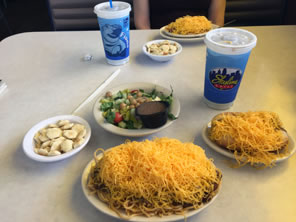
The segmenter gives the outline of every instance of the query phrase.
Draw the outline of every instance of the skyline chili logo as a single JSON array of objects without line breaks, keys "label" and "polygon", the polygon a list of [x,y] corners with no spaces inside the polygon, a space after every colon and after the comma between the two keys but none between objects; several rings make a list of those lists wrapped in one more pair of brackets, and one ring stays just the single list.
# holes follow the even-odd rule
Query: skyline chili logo
[{"label": "skyline chili logo", "polygon": [[242,76],[242,72],[240,69],[228,68],[214,68],[216,69],[212,69],[209,73],[209,79],[211,83],[216,89],[223,90],[230,90],[234,88],[240,81]]}]

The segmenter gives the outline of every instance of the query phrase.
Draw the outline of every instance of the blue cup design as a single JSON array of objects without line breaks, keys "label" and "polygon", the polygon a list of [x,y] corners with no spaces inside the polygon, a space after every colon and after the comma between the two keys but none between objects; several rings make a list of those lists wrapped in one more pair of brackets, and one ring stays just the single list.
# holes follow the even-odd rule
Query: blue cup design
[{"label": "blue cup design", "polygon": [[243,54],[237,55],[231,55],[221,54],[213,51],[208,48],[207,47],[206,65],[205,76],[205,80],[204,97],[208,100],[214,103],[221,104],[231,103],[235,100],[244,72],[251,51]]},{"label": "blue cup design", "polygon": [[129,32],[130,28],[129,16],[125,16],[125,17],[118,18],[116,19],[112,19],[98,18],[98,20],[101,32],[106,58],[110,60],[123,60],[128,58],[129,56],[130,40]]}]

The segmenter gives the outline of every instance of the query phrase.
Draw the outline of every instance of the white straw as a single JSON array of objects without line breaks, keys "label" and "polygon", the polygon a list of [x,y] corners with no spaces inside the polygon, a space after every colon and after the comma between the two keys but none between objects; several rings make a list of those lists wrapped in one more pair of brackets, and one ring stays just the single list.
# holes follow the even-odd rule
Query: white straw
[{"label": "white straw", "polygon": [[72,112],[72,116],[73,115],[80,109],[88,103],[95,97],[117,76],[121,70],[119,69],[115,71],[104,81],[104,82],[97,87],[95,91],[93,91],[79,106]]}]

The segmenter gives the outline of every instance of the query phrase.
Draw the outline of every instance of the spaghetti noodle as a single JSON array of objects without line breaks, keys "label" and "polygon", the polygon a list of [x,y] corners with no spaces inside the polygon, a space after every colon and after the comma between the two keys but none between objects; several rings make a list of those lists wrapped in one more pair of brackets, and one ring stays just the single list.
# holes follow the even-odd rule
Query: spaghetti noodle
[{"label": "spaghetti noodle", "polygon": [[[198,209],[208,202],[217,194],[221,180],[222,175],[219,169],[217,169],[211,160],[207,159],[203,149],[192,143],[183,143],[176,139],[162,138],[157,138],[151,141],[147,140],[140,142],[135,142],[128,141],[120,145],[106,151],[100,148],[94,153],[95,162],[92,166],[88,181],[88,188],[94,193],[113,210],[121,217],[127,219],[135,215],[154,216],[164,216],[174,214],[179,214],[184,215],[187,210],[194,209]],[[103,157],[98,159],[97,152],[98,151],[103,151]]]},{"label": "spaghetti noodle", "polygon": [[212,23],[204,16],[191,16],[187,15],[187,16],[182,17],[175,20],[175,22],[173,22],[166,26],[166,29],[171,33],[184,35],[193,34],[199,34],[207,32],[212,28]]},{"label": "spaghetti noodle", "polygon": [[248,112],[224,113],[217,116],[213,119],[211,130],[209,135],[211,140],[233,152],[237,161],[239,167],[248,163],[252,165],[262,163],[266,166],[273,166],[276,159],[280,157],[288,155],[288,138],[286,132],[283,128],[283,125],[276,113],[270,112],[261,112]]}]

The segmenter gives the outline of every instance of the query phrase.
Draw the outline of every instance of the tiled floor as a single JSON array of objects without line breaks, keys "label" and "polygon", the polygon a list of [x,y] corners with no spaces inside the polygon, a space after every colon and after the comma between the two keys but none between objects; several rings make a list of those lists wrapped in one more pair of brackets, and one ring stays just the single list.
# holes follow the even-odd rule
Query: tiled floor
[{"label": "tiled floor", "polygon": [[[10,35],[24,32],[39,31],[47,31],[52,30],[51,25],[50,18],[48,13],[47,4],[47,0],[0,0],[0,9],[3,13],[4,17],[1,18],[1,11],[0,14],[0,40],[1,40]],[[6,1],[6,6],[4,5]]]}]

